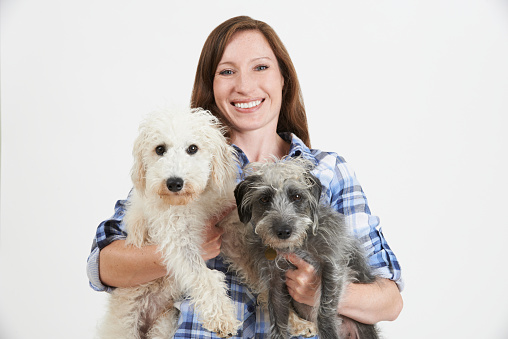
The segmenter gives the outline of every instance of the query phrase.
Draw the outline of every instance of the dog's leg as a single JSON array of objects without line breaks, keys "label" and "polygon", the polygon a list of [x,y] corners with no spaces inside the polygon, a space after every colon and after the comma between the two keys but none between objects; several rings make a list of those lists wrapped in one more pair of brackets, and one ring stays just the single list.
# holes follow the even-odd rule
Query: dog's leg
[{"label": "dog's leg", "polygon": [[137,289],[116,289],[110,297],[110,298],[107,312],[99,327],[98,336],[101,339],[114,339],[118,338],[139,339],[141,338],[140,331],[140,325],[142,322],[142,312],[135,300],[140,296]]},{"label": "dog's leg", "polygon": [[285,272],[274,268],[271,273],[271,278],[269,284],[268,308],[269,312],[271,325],[270,330],[270,339],[284,339],[289,338],[289,330],[288,326],[289,316],[289,306],[291,301],[291,297],[287,288],[285,281]]},{"label": "dog's leg", "polygon": [[200,249],[194,242],[191,234],[189,239],[182,239],[163,249],[164,259],[168,270],[174,278],[175,282],[181,290],[186,292],[190,298],[203,323],[203,327],[216,333],[221,337],[228,337],[236,334],[237,330],[241,323],[236,318],[234,305],[227,295],[227,286],[225,282],[225,276],[222,272],[208,269],[204,261],[199,253]]},{"label": "dog's leg", "polygon": [[320,338],[327,339],[333,339],[340,338],[338,332],[340,325],[340,319],[338,315],[338,305],[341,292],[344,283],[342,277],[340,270],[333,263],[327,262],[322,263],[321,286],[321,297],[317,317],[318,330]]},{"label": "dog's leg", "polygon": [[198,278],[201,282],[188,291],[194,303],[196,308],[202,319],[204,328],[214,332],[220,337],[229,337],[236,334],[238,327],[242,324],[237,319],[234,305],[227,295],[227,287],[224,281],[225,277],[223,273],[215,270],[211,270],[206,268]]},{"label": "dog's leg", "polygon": [[342,316],[342,323],[340,329],[340,338],[357,339],[377,339],[379,338],[377,330],[375,325],[366,324],[360,323],[354,320],[347,317]]},{"label": "dog's leg", "polygon": [[296,312],[292,309],[290,309],[289,316],[290,337],[296,336],[311,337],[318,335],[318,330],[316,324],[310,321],[300,318]]},{"label": "dog's leg", "polygon": [[153,339],[167,339],[173,337],[177,329],[178,323],[179,310],[174,307],[171,307],[160,315],[156,320],[152,327],[148,333],[146,338]]}]

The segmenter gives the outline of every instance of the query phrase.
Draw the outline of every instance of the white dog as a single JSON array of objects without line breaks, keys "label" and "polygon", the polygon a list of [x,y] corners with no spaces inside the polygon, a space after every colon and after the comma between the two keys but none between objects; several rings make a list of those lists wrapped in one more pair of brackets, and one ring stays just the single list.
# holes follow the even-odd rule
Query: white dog
[{"label": "white dog", "polygon": [[178,312],[173,303],[186,295],[190,297],[204,327],[224,338],[235,334],[240,323],[236,318],[234,306],[228,296],[223,273],[208,269],[200,254],[200,245],[203,240],[203,228],[207,220],[221,213],[225,206],[232,206],[235,202],[233,194],[237,170],[232,147],[228,145],[218,121],[213,115],[201,109],[172,111],[165,111],[151,114],[140,126],[140,134],[135,143],[133,153],[135,160],[132,172],[132,178],[134,185],[124,219],[128,233],[126,244],[139,247],[150,244],[158,244],[168,271],[167,276],[138,287],[115,289],[111,296],[107,314],[100,329],[100,338],[170,338],[175,332]]}]

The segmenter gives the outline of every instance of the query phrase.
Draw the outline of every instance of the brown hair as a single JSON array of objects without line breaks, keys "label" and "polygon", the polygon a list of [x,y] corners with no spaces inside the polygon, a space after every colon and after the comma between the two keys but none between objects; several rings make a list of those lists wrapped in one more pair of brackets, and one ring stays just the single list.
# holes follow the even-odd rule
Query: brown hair
[{"label": "brown hair", "polygon": [[261,21],[255,20],[247,16],[238,16],[225,21],[211,32],[204,44],[198,63],[191,100],[191,107],[195,108],[200,107],[209,110],[220,119],[223,124],[230,125],[216,105],[213,90],[213,82],[217,66],[221,59],[227,44],[236,32],[248,30],[256,30],[262,33],[268,42],[278,60],[279,68],[284,79],[281,109],[277,128],[277,132],[291,132],[298,136],[310,148],[310,140],[306,115],[300,86],[294,66],[286,49],[274,30],[267,24]]}]

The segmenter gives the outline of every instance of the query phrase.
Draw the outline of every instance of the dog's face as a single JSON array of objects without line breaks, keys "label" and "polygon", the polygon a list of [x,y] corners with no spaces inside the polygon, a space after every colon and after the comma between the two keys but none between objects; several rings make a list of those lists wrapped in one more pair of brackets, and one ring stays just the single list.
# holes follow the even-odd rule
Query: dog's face
[{"label": "dog's face", "polygon": [[186,204],[201,194],[208,185],[216,185],[220,187],[221,181],[232,177],[235,170],[232,158],[231,147],[227,145],[226,141],[219,126],[217,119],[207,112],[202,110],[182,110],[175,112],[166,111],[153,113],[140,125],[140,133],[135,143],[133,153],[135,160],[132,172],[132,178],[135,188],[146,196],[159,198],[165,203],[173,205],[181,205]]},{"label": "dog's face", "polygon": [[321,189],[321,183],[298,161],[288,161],[261,165],[261,169],[249,176],[235,188],[235,192],[240,220],[245,224],[251,223],[254,229],[255,234],[260,237],[263,243],[275,249],[290,251],[301,246],[307,235],[307,231],[314,231],[317,226],[317,210]]}]

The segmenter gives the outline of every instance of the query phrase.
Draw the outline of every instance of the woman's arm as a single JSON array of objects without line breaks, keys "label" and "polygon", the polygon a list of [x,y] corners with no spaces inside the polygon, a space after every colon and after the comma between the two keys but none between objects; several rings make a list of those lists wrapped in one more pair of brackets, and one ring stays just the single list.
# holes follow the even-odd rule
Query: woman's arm
[{"label": "woman's arm", "polygon": [[103,284],[113,287],[133,287],[153,280],[166,275],[166,270],[162,263],[162,259],[161,254],[157,252],[157,246],[155,245],[139,248],[131,245],[125,246],[125,240],[116,240],[101,250],[99,256],[99,265],[100,279]]},{"label": "woman's arm", "polygon": [[[157,249],[156,245],[145,246],[141,248],[125,244],[125,240],[116,240],[101,250],[99,256],[99,270],[100,280],[106,285],[113,287],[131,287],[146,283],[166,275],[166,269],[162,261],[161,253]],[[202,251],[201,255],[205,261],[215,257],[220,253],[220,249],[223,230],[215,226],[230,210],[226,213],[208,222],[206,226],[206,235],[205,240],[202,246]]]},{"label": "woman's arm", "polygon": [[394,321],[399,315],[403,307],[403,299],[395,282],[391,280],[383,278],[378,278],[374,283],[368,284],[351,283],[347,287],[339,304],[338,311],[339,313],[362,323],[369,324],[374,324],[380,321]]},{"label": "woman's arm", "polygon": [[[338,313],[353,319],[362,323],[370,324],[374,324],[380,321],[392,321],[396,319],[402,310],[403,304],[402,298],[396,283],[388,279],[378,278],[375,283],[368,284],[350,283],[344,292],[338,307]],[[290,295],[298,302],[313,306],[315,305],[317,300],[320,296],[320,280],[315,273],[314,267],[297,256],[293,254],[288,254],[287,258],[296,266],[296,270],[289,270],[286,274],[286,282]]]}]

